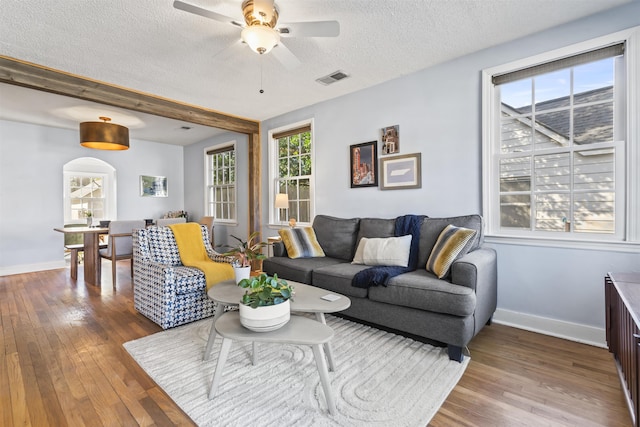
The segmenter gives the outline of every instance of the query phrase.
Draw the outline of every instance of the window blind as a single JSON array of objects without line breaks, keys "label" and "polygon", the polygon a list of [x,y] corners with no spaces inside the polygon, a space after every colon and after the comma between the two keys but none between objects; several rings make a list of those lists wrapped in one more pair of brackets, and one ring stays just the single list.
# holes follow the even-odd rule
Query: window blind
[{"label": "window blind", "polygon": [[585,64],[591,62],[622,55],[624,54],[625,43],[616,44],[564,58],[522,69],[502,74],[492,76],[492,84],[499,85],[516,81],[531,77],[556,71],[567,68]]},{"label": "window blind", "polygon": [[278,139],[298,134],[311,131],[311,127],[310,125],[306,125],[301,127],[287,130],[282,132],[275,133],[272,135],[273,139]]},{"label": "window blind", "polygon": [[233,146],[227,146],[225,147],[215,148],[207,151],[206,154],[209,155],[222,154],[228,152],[232,152],[233,150]]}]

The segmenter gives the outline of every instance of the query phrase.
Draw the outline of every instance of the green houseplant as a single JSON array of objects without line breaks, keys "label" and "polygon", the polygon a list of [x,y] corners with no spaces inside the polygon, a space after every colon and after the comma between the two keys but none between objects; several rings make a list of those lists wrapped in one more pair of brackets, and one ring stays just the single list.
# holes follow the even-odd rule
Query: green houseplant
[{"label": "green houseplant", "polygon": [[245,327],[255,332],[265,332],[275,330],[285,325],[290,320],[290,303],[293,293],[293,288],[285,281],[278,278],[276,274],[272,277],[264,273],[257,276],[241,280],[237,285],[246,290],[239,304],[239,309],[240,323]]},{"label": "green houseplant", "polygon": [[293,288],[286,281],[278,278],[276,273],[272,278],[265,273],[261,273],[260,275],[241,280],[238,286],[247,290],[241,299],[242,304],[255,308],[263,306],[267,306],[280,304],[292,298],[293,292]]},{"label": "green houseplant", "polygon": [[267,258],[262,252],[262,248],[269,244],[265,242],[254,242],[257,238],[260,232],[256,231],[249,235],[248,239],[244,241],[240,238],[233,235],[230,236],[239,242],[234,246],[227,245],[226,247],[231,248],[231,249],[222,255],[228,256],[234,256],[238,260],[236,267],[251,267],[251,261],[256,260],[262,260]]}]

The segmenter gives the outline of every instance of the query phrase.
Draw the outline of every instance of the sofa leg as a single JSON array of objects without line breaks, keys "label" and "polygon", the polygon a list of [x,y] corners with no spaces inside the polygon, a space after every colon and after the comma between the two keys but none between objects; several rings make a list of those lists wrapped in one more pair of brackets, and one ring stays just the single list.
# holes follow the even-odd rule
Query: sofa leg
[{"label": "sofa leg", "polygon": [[464,357],[462,351],[462,347],[458,346],[448,345],[448,351],[449,359],[452,360],[459,362],[462,362]]},{"label": "sofa leg", "polygon": [[492,325],[492,317],[490,317],[486,323],[486,326],[488,326]]}]

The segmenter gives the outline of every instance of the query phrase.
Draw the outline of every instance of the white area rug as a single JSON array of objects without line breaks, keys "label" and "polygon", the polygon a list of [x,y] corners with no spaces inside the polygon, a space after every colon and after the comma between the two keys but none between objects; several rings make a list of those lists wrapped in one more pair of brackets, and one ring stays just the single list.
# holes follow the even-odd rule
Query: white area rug
[{"label": "white area rug", "polygon": [[260,344],[259,349],[259,363],[253,367],[250,362],[251,344],[234,341],[217,395],[210,402],[207,396],[222,340],[217,336],[210,360],[205,363],[202,358],[212,319],[204,320],[125,343],[124,347],[157,384],[200,426],[416,426],[425,427],[459,380],[467,366],[469,357],[462,363],[449,361],[446,350],[329,315],[326,323],[336,331],[332,343],[337,365],[336,372],[329,373],[338,413],[332,417],[328,412],[311,347],[276,344]]}]

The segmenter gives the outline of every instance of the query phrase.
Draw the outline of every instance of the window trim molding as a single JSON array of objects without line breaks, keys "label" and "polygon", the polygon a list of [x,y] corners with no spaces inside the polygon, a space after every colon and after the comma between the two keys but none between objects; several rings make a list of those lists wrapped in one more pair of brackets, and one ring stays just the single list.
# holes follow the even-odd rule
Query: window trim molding
[{"label": "window trim molding", "polygon": [[[531,244],[542,246],[613,249],[627,251],[623,248],[637,251],[640,244],[640,188],[640,77],[640,25],[614,33],[482,70],[481,74],[482,86],[482,205],[486,226],[487,241],[496,243]],[[497,156],[493,149],[493,139],[500,131],[498,118],[500,113],[496,98],[492,76],[506,73],[595,49],[620,42],[625,42],[626,82],[627,87],[626,112],[627,128],[625,173],[626,199],[623,241],[596,240],[591,236],[587,236],[583,239],[569,238],[562,239],[501,232],[499,228],[499,216],[493,203],[499,192],[498,168],[496,168]]]},{"label": "window trim molding", "polygon": [[[268,223],[268,227],[278,229],[282,227],[282,223],[276,221],[274,207],[276,190],[275,186],[276,172],[278,168],[277,159],[277,150],[274,143],[274,134],[282,133],[291,130],[300,129],[306,127],[310,127],[311,139],[312,173],[310,179],[310,217],[312,220],[315,216],[315,178],[316,174],[315,167],[315,145],[314,118],[307,119],[269,130],[267,135],[268,141],[269,171],[268,175],[269,183],[269,195],[268,204],[269,208]],[[298,222],[298,226],[311,226],[311,223]]]},{"label": "window trim molding", "polygon": [[238,200],[237,196],[238,190],[237,186],[238,184],[238,172],[237,145],[236,140],[226,142],[206,147],[203,150],[204,174],[204,191],[203,195],[204,207],[203,212],[208,215],[208,188],[210,184],[209,181],[210,178],[209,173],[209,156],[208,151],[219,151],[224,150],[227,148],[232,148],[236,158],[234,167],[236,180],[234,186],[234,197],[235,201],[234,208],[234,215],[235,219],[232,220],[228,219],[221,219],[214,217],[214,224],[227,225],[238,225]]}]

